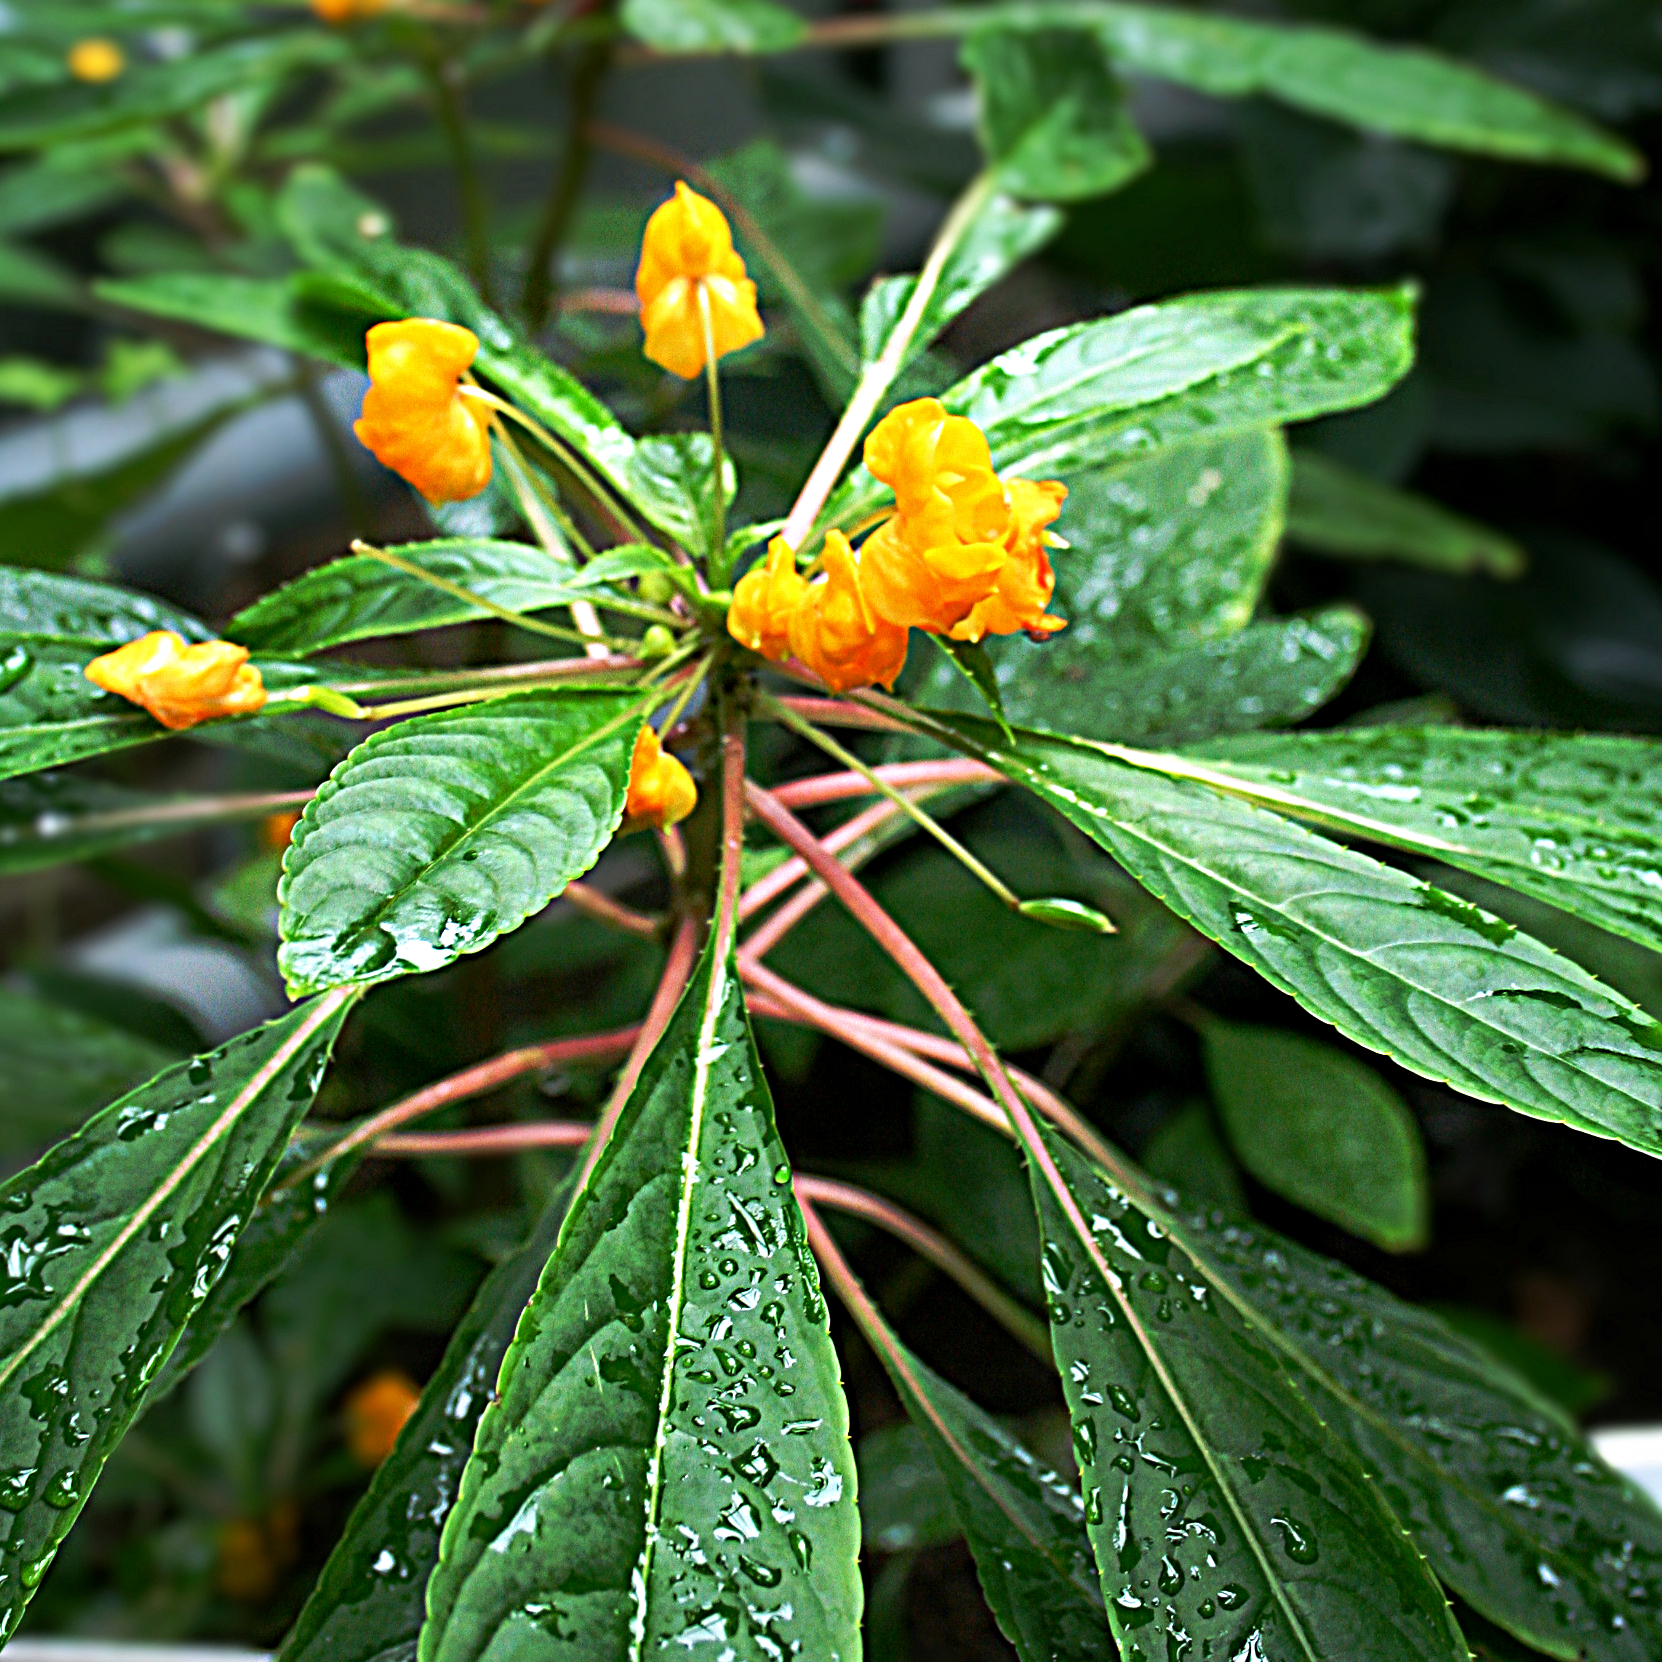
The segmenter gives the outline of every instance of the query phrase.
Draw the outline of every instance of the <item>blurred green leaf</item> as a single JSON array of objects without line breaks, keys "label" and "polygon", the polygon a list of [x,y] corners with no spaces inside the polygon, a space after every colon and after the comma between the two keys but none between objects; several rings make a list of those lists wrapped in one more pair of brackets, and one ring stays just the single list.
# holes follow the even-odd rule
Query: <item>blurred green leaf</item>
[{"label": "blurred green leaf", "polygon": [[1457,1333],[1491,1355],[1569,1417],[1578,1420],[1613,1393],[1616,1383],[1607,1375],[1583,1367],[1534,1340],[1510,1322],[1483,1310],[1440,1302],[1427,1308]]},{"label": "blurred green leaf", "polygon": [[1198,1100],[1188,1103],[1160,1127],[1143,1151],[1141,1164],[1152,1175],[1172,1185],[1193,1203],[1217,1206],[1233,1216],[1244,1217],[1248,1210],[1244,1186],[1234,1160],[1219,1134],[1207,1103]]},{"label": "blurred green leaf", "polygon": [[173,630],[189,642],[214,639],[212,630],[189,614],[153,596],[111,584],[29,570],[0,566],[0,631],[39,642],[107,649],[156,630]]},{"label": "blurred green leaf", "polygon": [[733,51],[744,52],[781,50],[799,42],[807,30],[803,21],[788,9],[769,0],[623,0],[621,22],[640,41],[660,50],[694,52]]},{"label": "blurred green leaf", "polygon": [[863,1545],[887,1553],[942,1544],[957,1538],[963,1529],[952,1508],[950,1490],[920,1431],[908,1420],[882,1426],[862,1437],[857,1447],[858,1485]]}]

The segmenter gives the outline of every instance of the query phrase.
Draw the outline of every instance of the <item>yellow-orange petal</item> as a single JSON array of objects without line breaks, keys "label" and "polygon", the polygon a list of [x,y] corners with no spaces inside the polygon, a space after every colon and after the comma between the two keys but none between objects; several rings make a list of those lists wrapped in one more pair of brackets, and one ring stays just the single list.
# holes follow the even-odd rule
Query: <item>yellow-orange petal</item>
[{"label": "yellow-orange petal", "polygon": [[1054,591],[1055,579],[1046,547],[1048,526],[1057,518],[1068,490],[1059,481],[1030,481],[1018,478],[1007,481],[1011,504],[1010,526],[1006,539],[1008,558],[999,574],[995,590],[949,632],[957,639],[977,641],[987,634],[1009,634],[1022,631],[1043,637],[1065,627],[1065,620],[1044,612]]},{"label": "yellow-orange petal", "polygon": [[879,616],[863,594],[861,566],[855,561],[847,539],[840,531],[829,531],[821,560],[826,574],[824,580],[811,585],[791,620],[790,641],[794,654],[835,693],[875,684],[891,686],[903,667],[907,649],[907,630]]},{"label": "yellow-orange petal", "polygon": [[751,569],[736,586],[727,619],[729,633],[742,644],[776,663],[790,654],[790,622],[809,587],[797,569],[794,553],[781,537],[770,542],[766,560]]},{"label": "yellow-orange petal", "polygon": [[163,726],[179,731],[212,719],[256,713],[268,700],[259,669],[248,662],[248,649],[219,640],[188,645],[172,631],[154,631],[87,664],[84,674],[95,684],[145,708]]},{"label": "yellow-orange petal", "polygon": [[312,10],[321,20],[332,23],[340,23],[373,16],[387,9],[392,0],[311,0]]},{"label": "yellow-orange petal", "polygon": [[645,337],[644,354],[653,362],[687,380],[703,371],[707,357],[703,307],[709,309],[709,341],[718,359],[760,338],[764,332],[756,301],[756,288],[733,244],[729,224],[717,205],[678,182],[674,196],[655,210],[647,223],[635,283]]},{"label": "yellow-orange petal", "polygon": [[662,749],[658,733],[648,724],[641,728],[632,753],[631,771],[620,835],[646,829],[664,829],[687,817],[696,805],[698,791],[690,773],[676,757]]},{"label": "yellow-orange petal", "polygon": [[125,52],[116,41],[103,37],[89,37],[76,42],[66,55],[66,65],[74,79],[93,84],[107,83],[117,78],[124,72],[127,61]]},{"label": "yellow-orange petal", "polygon": [[718,277],[736,281],[746,277],[744,262],[733,246],[731,229],[719,206],[678,181],[674,195],[654,211],[646,225],[636,277],[636,293],[644,308],[675,278],[702,279]]}]

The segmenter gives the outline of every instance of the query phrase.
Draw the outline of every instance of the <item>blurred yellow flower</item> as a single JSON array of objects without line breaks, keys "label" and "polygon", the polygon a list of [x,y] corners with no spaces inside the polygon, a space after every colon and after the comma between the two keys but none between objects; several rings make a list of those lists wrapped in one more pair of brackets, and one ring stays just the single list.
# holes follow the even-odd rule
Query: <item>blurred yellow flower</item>
[{"label": "blurred yellow flower", "polygon": [[647,223],[635,285],[646,336],[644,355],[677,376],[692,379],[706,366],[706,341],[703,310],[707,305],[714,356],[718,359],[762,337],[764,331],[756,306],[756,287],[734,247],[729,223],[716,205],[678,181],[675,196],[655,210]]},{"label": "blurred yellow flower", "polygon": [[419,1403],[420,1390],[408,1376],[397,1370],[383,1370],[360,1382],[347,1396],[344,1406],[347,1446],[354,1460],[363,1467],[372,1469],[380,1465],[392,1451],[399,1434]]},{"label": "blurred yellow flower", "polygon": [[373,16],[387,9],[392,0],[311,0],[312,9],[319,18],[329,23],[340,23]]},{"label": "blurred yellow flower", "polygon": [[460,393],[460,377],[477,355],[479,339],[467,328],[437,320],[412,319],[375,325],[365,334],[371,387],[364,397],[361,418],[353,425],[356,436],[386,466],[397,472],[434,505],[476,497],[489,484],[492,473],[488,409]]},{"label": "blurred yellow flower", "polygon": [[160,723],[171,730],[183,730],[210,719],[255,713],[265,705],[267,696],[259,670],[248,662],[248,649],[221,640],[188,645],[173,631],[153,631],[93,660],[83,671],[92,683],[145,708]]},{"label": "blurred yellow flower", "polygon": [[89,37],[76,42],[69,50],[66,61],[70,74],[80,81],[97,84],[110,82],[123,74],[127,62],[125,53],[119,43],[104,37]]}]

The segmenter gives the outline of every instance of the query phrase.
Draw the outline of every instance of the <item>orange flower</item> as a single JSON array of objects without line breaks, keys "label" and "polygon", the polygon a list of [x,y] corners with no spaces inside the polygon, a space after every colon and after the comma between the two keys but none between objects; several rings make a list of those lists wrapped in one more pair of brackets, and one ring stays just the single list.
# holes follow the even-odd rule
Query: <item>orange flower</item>
[{"label": "orange flower", "polygon": [[663,751],[658,733],[648,723],[641,728],[634,748],[621,835],[645,829],[664,829],[687,817],[696,805],[697,788],[689,772],[677,758]]},{"label": "orange flower", "polygon": [[651,360],[679,377],[691,379],[706,366],[706,347],[703,312],[707,303],[714,354],[718,359],[762,337],[764,331],[756,306],[756,288],[733,244],[729,224],[717,206],[678,181],[675,196],[655,210],[647,223],[635,283],[646,338],[643,352]]},{"label": "orange flower", "polygon": [[391,1452],[401,1430],[416,1409],[420,1396],[419,1387],[399,1370],[386,1370],[377,1373],[357,1385],[347,1397],[344,1406],[347,1445],[352,1456],[361,1466],[372,1469],[380,1465]]},{"label": "orange flower", "polygon": [[892,623],[947,633],[993,592],[1008,556],[1003,540],[1009,521],[1008,495],[993,469],[986,439],[971,420],[948,415],[937,399],[919,399],[896,408],[872,431],[864,448],[865,463],[874,476],[895,489],[897,512],[868,539],[862,551],[862,579],[873,609]]},{"label": "orange flower", "polygon": [[240,1518],[222,1525],[217,1534],[216,1583],[221,1594],[241,1602],[260,1605],[270,1599],[277,1590],[282,1572],[299,1560],[299,1509],[291,1499],[277,1502],[263,1518]]},{"label": "orange flower", "polygon": [[87,83],[98,84],[110,82],[122,75],[126,66],[126,56],[119,43],[104,37],[89,37],[76,42],[70,49],[66,58],[67,69],[74,78]]},{"label": "orange flower", "polygon": [[810,585],[790,620],[790,644],[795,655],[836,693],[876,683],[891,686],[905,663],[908,630],[877,615],[863,593],[862,568],[856,564],[847,538],[839,531],[828,531],[822,560],[826,580]]},{"label": "orange flower", "polygon": [[392,0],[311,0],[313,12],[322,20],[331,23],[340,23],[376,15],[387,8]]},{"label": "orange flower", "polygon": [[770,542],[765,563],[756,565],[738,582],[728,614],[728,630],[742,644],[775,662],[789,655],[791,620],[809,588],[797,569],[794,551],[778,536]]},{"label": "orange flower", "polygon": [[371,385],[353,431],[384,465],[396,471],[435,505],[475,497],[489,484],[492,472],[487,409],[459,392],[460,377],[477,355],[479,339],[466,328],[430,318],[376,324],[365,334]]},{"label": "orange flower", "polygon": [[1065,620],[1044,612],[1054,590],[1055,578],[1045,547],[1051,539],[1045,528],[1057,518],[1068,490],[1057,481],[1036,482],[1015,478],[1006,482],[1010,500],[1010,519],[1004,542],[1008,557],[998,575],[994,591],[949,631],[953,639],[979,641],[985,634],[1011,634],[1022,630],[1041,638],[1065,627]]},{"label": "orange flower", "polygon": [[278,851],[286,849],[290,841],[294,827],[302,816],[298,811],[272,813],[261,822],[261,839],[267,848]]},{"label": "orange flower", "polygon": [[183,730],[210,719],[255,713],[268,701],[259,669],[248,663],[249,650],[222,640],[188,645],[173,631],[153,631],[93,660],[83,672],[94,684],[144,707],[160,723],[171,730]]}]

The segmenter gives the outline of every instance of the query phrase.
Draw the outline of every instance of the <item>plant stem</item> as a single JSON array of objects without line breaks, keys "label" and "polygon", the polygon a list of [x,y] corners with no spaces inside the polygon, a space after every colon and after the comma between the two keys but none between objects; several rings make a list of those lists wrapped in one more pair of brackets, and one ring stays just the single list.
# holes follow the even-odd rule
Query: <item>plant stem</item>
[{"label": "plant stem", "polygon": [[556,262],[586,175],[592,147],[589,126],[598,94],[610,63],[612,48],[610,41],[596,41],[580,47],[569,87],[570,104],[563,156],[535,232],[526,273],[522,304],[528,329],[535,334],[547,322],[558,283]]},{"label": "plant stem", "polygon": [[[748,918],[783,894],[809,874],[807,863],[798,856],[793,856],[750,886],[740,898],[740,920]],[[828,833],[823,840],[826,849],[839,854],[899,814],[893,804],[884,801],[874,805]],[[823,894],[823,885],[816,884]]]},{"label": "plant stem", "polygon": [[840,699],[802,696],[776,697],[773,702],[819,724],[868,730],[910,733],[914,730],[908,723],[872,709]]},{"label": "plant stem", "polygon": [[760,708],[865,779],[870,787],[885,796],[964,866],[1010,909],[1019,910],[1021,901],[1002,880],[910,797],[902,793],[876,771],[839,743],[781,703],[764,698]]},{"label": "plant stem", "polygon": [[713,322],[707,284],[697,280],[695,287],[698,302],[705,355],[705,369],[708,409],[713,458],[712,491],[713,495],[712,536],[709,562],[712,585],[718,589],[726,586],[728,575],[725,555],[726,521],[723,430],[718,359],[716,355]]},{"label": "plant stem", "polygon": [[513,664],[487,665],[456,671],[413,672],[402,676],[389,676],[373,681],[343,681],[331,684],[332,690],[342,693],[449,688],[465,690],[477,687],[523,687],[565,683],[602,684],[596,677],[637,672],[648,667],[648,661],[625,655],[613,655],[604,660],[564,658]]},{"label": "plant stem", "polygon": [[[869,769],[870,774],[894,788],[980,784],[1009,784],[1008,778],[986,765],[968,759],[890,764]],[[773,795],[784,805],[793,809],[818,806],[872,794],[874,787],[865,769],[853,772],[825,774],[775,787]]]},{"label": "plant stem", "polygon": [[33,840],[47,846],[59,838],[177,823],[186,825],[260,817],[304,807],[316,792],[309,789],[288,792],[239,794],[196,797],[132,808],[74,816],[64,815],[51,832],[40,832],[37,818]]},{"label": "plant stem", "polygon": [[313,1158],[274,1185],[273,1192],[298,1184],[327,1164],[409,1122],[443,1107],[487,1093],[515,1079],[565,1063],[600,1061],[626,1052],[636,1040],[641,1028],[636,1025],[612,1031],[521,1048],[505,1053],[441,1079],[362,1120]]},{"label": "plant stem", "polygon": [[437,120],[449,147],[461,205],[470,274],[486,305],[494,305],[490,273],[489,210],[456,85],[438,41],[429,34],[423,61],[433,93]]},{"label": "plant stem", "polygon": [[531,468],[501,416],[510,408],[503,400],[465,379],[460,390],[492,409],[491,431],[501,450],[504,467],[512,487],[517,505],[541,547],[556,558],[592,559],[594,550],[557,498]]},{"label": "plant stem", "polygon": [[864,1219],[898,1238],[947,1275],[1043,1363],[1053,1365],[1053,1353],[1046,1325],[1006,1292],[944,1236],[883,1197],[840,1181],[799,1174],[793,1184],[799,1203],[822,1206]]},{"label": "plant stem", "polygon": [[780,535],[793,551],[802,548],[819,513],[860,438],[903,363],[952,253],[995,189],[992,172],[984,172],[971,181],[944,220],[913,289],[878,358],[863,370],[848,405],[792,508]]},{"label": "plant stem", "polygon": [[625,906],[588,884],[573,879],[564,889],[562,896],[576,911],[627,933],[647,939],[656,939],[660,932],[659,920]]},{"label": "plant stem", "polygon": [[432,1155],[492,1155],[539,1148],[579,1147],[587,1143],[596,1128],[587,1122],[536,1121],[519,1124],[500,1125],[459,1131],[384,1135],[373,1145],[372,1154],[384,1157]]}]

